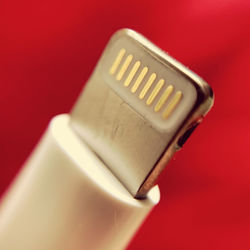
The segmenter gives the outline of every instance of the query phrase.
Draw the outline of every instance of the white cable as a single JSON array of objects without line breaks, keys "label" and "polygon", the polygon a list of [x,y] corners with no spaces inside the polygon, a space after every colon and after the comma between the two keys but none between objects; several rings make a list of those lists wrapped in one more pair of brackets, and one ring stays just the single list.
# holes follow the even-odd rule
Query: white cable
[{"label": "white cable", "polygon": [[137,200],[129,193],[86,145],[76,136],[68,125],[69,115],[60,115],[53,119],[39,144],[25,165],[24,169],[17,178],[4,200],[0,210],[0,250],[81,250],[86,249],[115,250],[124,249],[139,226],[159,199],[159,191],[157,186],[152,189],[145,200]]}]

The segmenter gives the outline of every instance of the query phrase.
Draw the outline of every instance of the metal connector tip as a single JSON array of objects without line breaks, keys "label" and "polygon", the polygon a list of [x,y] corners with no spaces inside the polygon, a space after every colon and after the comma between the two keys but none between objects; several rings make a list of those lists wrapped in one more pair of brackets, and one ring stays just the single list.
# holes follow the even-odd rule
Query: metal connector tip
[{"label": "metal connector tip", "polygon": [[209,110],[213,103],[212,91],[208,84],[191,71],[161,50],[139,34],[129,29],[123,29],[114,34],[104,51],[91,77],[73,109],[71,115],[71,126],[79,135],[105,163],[109,169],[114,173],[135,198],[144,198],[155,182],[159,175],[176,151],[187,138],[188,133],[197,125]]}]

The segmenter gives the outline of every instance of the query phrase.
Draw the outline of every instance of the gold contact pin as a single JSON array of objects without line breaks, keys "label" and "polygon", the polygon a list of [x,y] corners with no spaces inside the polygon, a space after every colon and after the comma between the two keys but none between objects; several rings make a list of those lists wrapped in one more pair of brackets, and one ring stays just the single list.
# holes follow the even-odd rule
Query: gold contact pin
[{"label": "gold contact pin", "polygon": [[141,63],[139,62],[141,61],[137,61],[134,65],[132,69],[129,74],[124,83],[124,87],[125,85],[126,87],[130,85],[131,82],[138,69],[139,68]]},{"label": "gold contact pin", "polygon": [[182,93],[181,91],[177,91],[173,98],[172,98],[170,102],[166,108],[162,115],[164,119],[167,119],[171,114],[176,107],[180,101],[182,97]]},{"label": "gold contact pin", "polygon": [[169,85],[165,90],[164,92],[155,106],[154,109],[155,112],[158,112],[162,107],[168,99],[171,94],[172,93],[174,88],[173,85]]},{"label": "gold contact pin", "polygon": [[143,88],[139,96],[140,99],[143,99],[147,93],[154,81],[156,77],[156,74],[154,73],[152,73],[149,78],[147,82]]},{"label": "gold contact pin", "polygon": [[148,98],[146,102],[147,105],[151,105],[154,100],[164,84],[164,79],[160,79],[156,85],[152,92]]},{"label": "gold contact pin", "polygon": [[126,51],[123,47],[119,52],[113,64],[110,69],[109,73],[112,75],[115,74],[116,71],[121,62],[122,59],[125,54]]},{"label": "gold contact pin", "polygon": [[134,93],[135,93],[138,88],[140,85],[143,79],[148,71],[148,67],[144,67],[139,75],[131,89],[131,92]]},{"label": "gold contact pin", "polygon": [[134,57],[130,54],[131,55],[128,55],[126,59],[121,68],[116,77],[116,81],[117,79],[118,81],[122,79],[123,76],[131,62],[133,58]]}]

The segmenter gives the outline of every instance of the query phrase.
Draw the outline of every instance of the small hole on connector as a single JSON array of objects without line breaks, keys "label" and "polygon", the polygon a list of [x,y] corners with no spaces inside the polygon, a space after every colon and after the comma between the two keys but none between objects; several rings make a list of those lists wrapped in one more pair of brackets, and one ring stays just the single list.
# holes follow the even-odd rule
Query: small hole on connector
[{"label": "small hole on connector", "polygon": [[179,139],[177,143],[178,147],[180,147],[181,148],[185,143],[190,136],[197,127],[199,124],[199,122],[198,122],[194,124],[179,138]]}]

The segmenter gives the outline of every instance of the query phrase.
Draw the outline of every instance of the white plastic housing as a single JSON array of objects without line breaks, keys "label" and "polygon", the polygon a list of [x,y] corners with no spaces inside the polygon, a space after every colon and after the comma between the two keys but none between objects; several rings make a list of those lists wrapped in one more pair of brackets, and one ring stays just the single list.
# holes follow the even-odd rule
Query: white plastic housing
[{"label": "white plastic housing", "polygon": [[157,186],[152,189],[145,200],[136,200],[131,195],[98,158],[73,132],[68,125],[69,121],[69,115],[60,115],[53,119],[42,139],[5,197],[0,208],[0,250],[78,250],[82,249],[115,250],[124,249],[138,228],[150,211],[158,202],[160,197],[159,190]]}]

